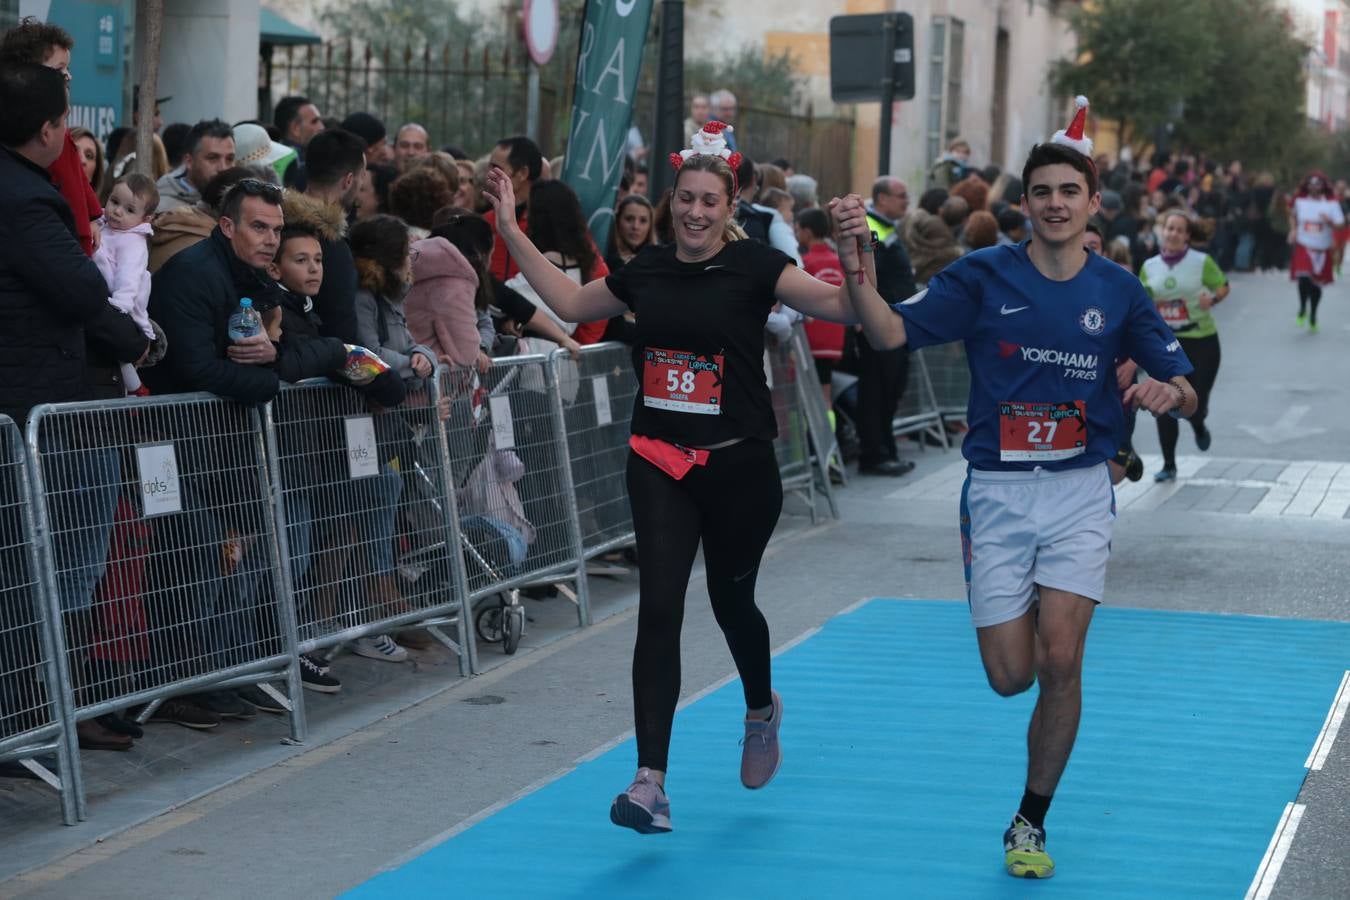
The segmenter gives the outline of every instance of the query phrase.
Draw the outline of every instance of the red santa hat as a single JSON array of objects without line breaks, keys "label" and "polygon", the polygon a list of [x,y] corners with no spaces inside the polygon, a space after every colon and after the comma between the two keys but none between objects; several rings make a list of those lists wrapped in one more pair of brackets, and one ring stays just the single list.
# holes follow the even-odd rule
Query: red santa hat
[{"label": "red santa hat", "polygon": [[709,155],[718,156],[726,160],[731,169],[734,178],[743,158],[739,152],[729,151],[723,132],[731,132],[735,130],[731,125],[715,120],[709,120],[702,128],[691,137],[691,147],[676,153],[671,153],[669,159],[674,169],[678,172],[685,160],[696,155]]},{"label": "red santa hat", "polygon": [[1093,141],[1084,135],[1084,130],[1089,101],[1085,96],[1080,95],[1075,98],[1075,114],[1067,129],[1058,131],[1051,137],[1051,142],[1072,148],[1090,159],[1093,155]]}]

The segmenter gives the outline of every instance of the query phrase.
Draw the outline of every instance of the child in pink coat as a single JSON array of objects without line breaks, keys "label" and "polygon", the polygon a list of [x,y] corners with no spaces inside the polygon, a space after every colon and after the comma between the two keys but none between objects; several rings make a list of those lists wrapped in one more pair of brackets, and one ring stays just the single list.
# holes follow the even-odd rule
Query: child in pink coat
[{"label": "child in pink coat", "polygon": [[478,366],[481,372],[488,361],[478,320],[485,316],[476,303],[480,289],[479,276],[474,267],[455,246],[443,237],[432,237],[413,242],[413,284],[404,301],[404,311],[413,340],[433,350],[440,361],[456,367]]},{"label": "child in pink coat", "polygon": [[[92,257],[109,287],[111,304],[131,317],[147,337],[153,340],[155,336],[147,311],[152,277],[148,273],[149,239],[153,232],[151,222],[159,202],[159,194],[153,181],[146,176],[134,173],[121,176],[115,183],[104,209],[102,241]],[[147,395],[133,364],[122,364],[121,368],[124,386],[128,394]]]}]

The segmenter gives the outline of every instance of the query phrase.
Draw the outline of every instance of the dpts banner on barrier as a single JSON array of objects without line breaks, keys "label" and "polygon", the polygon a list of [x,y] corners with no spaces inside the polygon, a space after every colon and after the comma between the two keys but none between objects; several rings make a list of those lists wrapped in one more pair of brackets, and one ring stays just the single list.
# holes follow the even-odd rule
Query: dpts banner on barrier
[{"label": "dpts banner on barrier", "polygon": [[648,30],[653,0],[586,0],[576,74],[576,85],[562,180],[575,190],[597,246],[604,248],[612,222],[615,193],[622,173],[634,98]]}]

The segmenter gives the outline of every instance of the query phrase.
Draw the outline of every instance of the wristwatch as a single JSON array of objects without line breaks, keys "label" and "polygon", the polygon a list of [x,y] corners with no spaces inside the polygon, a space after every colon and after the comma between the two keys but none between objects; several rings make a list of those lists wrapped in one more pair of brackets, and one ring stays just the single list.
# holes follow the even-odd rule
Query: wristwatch
[{"label": "wristwatch", "polygon": [[870,242],[859,242],[859,251],[865,253],[873,253],[879,242],[879,235],[874,231],[870,231]]}]

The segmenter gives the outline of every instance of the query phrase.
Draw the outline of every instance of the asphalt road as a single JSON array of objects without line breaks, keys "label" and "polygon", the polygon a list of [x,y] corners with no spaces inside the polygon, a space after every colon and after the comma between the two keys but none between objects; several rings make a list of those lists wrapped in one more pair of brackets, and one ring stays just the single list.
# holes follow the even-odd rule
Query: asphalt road
[{"label": "asphalt road", "polygon": [[[484,649],[491,672],[463,682],[442,665],[420,693],[373,700],[314,698],[315,735],[308,749],[250,772],[249,749],[200,767],[193,788],[157,813],[129,809],[113,796],[91,810],[103,823],[65,831],[48,821],[32,826],[59,837],[73,831],[79,839],[30,843],[25,874],[0,883],[0,897],[182,897],[331,896],[620,738],[631,728],[628,662],[635,627],[632,577],[597,582],[597,625],[579,633],[565,608],[541,604],[521,654],[509,659]],[[1215,442],[1208,455],[1243,465],[1243,478],[1197,477],[1190,490],[1124,507],[1118,521],[1109,586],[1111,602],[1154,608],[1350,620],[1350,521],[1326,516],[1207,510],[1212,492],[1277,489],[1259,461],[1279,462],[1269,472],[1294,471],[1301,462],[1350,463],[1350,287],[1328,290],[1319,335],[1295,329],[1295,290],[1283,276],[1241,275],[1219,314],[1224,357],[1209,419]],[[856,479],[841,493],[842,521],[810,529],[799,516],[786,519],[762,571],[759,596],[780,646],[866,596],[962,598],[954,496],[941,483],[956,454],[914,450],[920,468],[903,480]],[[1306,811],[1271,896],[1293,900],[1350,898],[1350,730],[1347,725],[1321,771],[1309,774],[1298,799]],[[690,697],[731,674],[730,661],[699,581],[692,585],[683,641],[683,692]],[[1141,420],[1137,436],[1142,452],[1157,452],[1151,422]],[[1180,454],[1198,455],[1184,425]],[[274,744],[279,725],[254,725]]]}]

